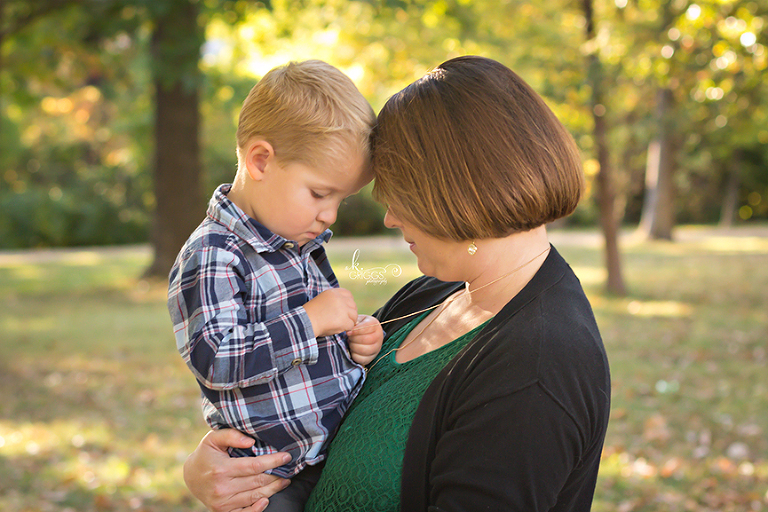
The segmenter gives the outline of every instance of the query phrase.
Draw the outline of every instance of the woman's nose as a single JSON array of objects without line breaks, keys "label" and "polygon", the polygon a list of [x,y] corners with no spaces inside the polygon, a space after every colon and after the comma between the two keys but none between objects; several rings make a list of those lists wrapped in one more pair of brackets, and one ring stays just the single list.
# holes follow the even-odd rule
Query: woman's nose
[{"label": "woman's nose", "polygon": [[387,209],[384,218],[384,226],[391,229],[400,227],[400,223],[396,216],[392,213],[390,209]]}]

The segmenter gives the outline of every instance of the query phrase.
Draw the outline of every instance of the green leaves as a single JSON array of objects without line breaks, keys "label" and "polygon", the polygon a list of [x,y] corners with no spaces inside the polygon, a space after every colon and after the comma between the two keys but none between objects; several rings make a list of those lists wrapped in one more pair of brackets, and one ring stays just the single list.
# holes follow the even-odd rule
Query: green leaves
[{"label": "green leaves", "polygon": [[[676,106],[670,114],[673,127],[679,217],[687,221],[714,221],[720,216],[724,176],[736,149],[751,155],[739,168],[738,208],[751,208],[750,219],[768,218],[768,210],[749,203],[749,197],[768,197],[768,180],[764,172],[768,143],[768,106],[765,102],[768,64],[768,7],[764,0],[638,1],[595,0],[595,39],[584,44],[584,18],[577,3],[556,0],[550,2],[473,0],[403,0],[383,2],[332,0],[254,2],[231,0],[41,0],[35,3],[7,0],[0,8],[0,91],[0,192],[6,204],[69,216],[45,198],[55,186],[78,205],[94,202],[93,215],[117,216],[118,222],[103,224],[102,243],[116,239],[109,231],[121,231],[142,238],[154,200],[151,187],[153,79],[169,84],[179,76],[188,89],[201,91],[203,157],[207,175],[205,194],[234,174],[234,129],[237,112],[248,90],[269,68],[292,59],[321,58],[346,71],[377,110],[390,96],[440,62],[457,55],[472,53],[490,56],[513,68],[539,91],[577,139],[588,168],[595,157],[592,136],[592,109],[584,55],[595,52],[603,65],[606,123],[619,196],[627,224],[638,221],[647,146],[658,128],[651,122],[656,90],[662,84],[674,92]],[[591,222],[595,215],[589,201],[583,202],[573,221]],[[184,29],[167,24],[185,13],[196,20]],[[34,243],[86,240],[70,233]],[[97,90],[100,98],[86,106],[78,102],[89,90]],[[10,228],[5,224],[0,239],[18,239]],[[22,184],[30,197],[10,199]],[[126,190],[102,202],[103,190]],[[61,229],[81,223],[72,216]],[[161,29],[153,44],[150,37],[155,28]]]}]

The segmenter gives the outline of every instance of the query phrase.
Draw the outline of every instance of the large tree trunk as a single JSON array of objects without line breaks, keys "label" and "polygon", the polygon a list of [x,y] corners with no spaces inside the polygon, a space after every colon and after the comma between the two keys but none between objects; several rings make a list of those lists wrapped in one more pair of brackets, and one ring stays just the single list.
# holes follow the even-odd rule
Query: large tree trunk
[{"label": "large tree trunk", "polygon": [[724,194],[719,225],[722,227],[731,227],[734,223],[736,211],[738,204],[738,196],[740,181],[740,167],[742,164],[742,154],[741,150],[737,149],[733,152],[731,160],[727,168],[727,179],[725,192]]},{"label": "large tree trunk", "polygon": [[645,193],[640,223],[638,229],[647,239],[672,239],[672,231],[674,226],[673,181],[673,148],[669,123],[669,113],[672,107],[673,98],[672,91],[666,88],[660,88],[657,92],[656,116],[657,128],[656,135],[649,145],[647,159],[645,182]]},{"label": "large tree trunk", "polygon": [[[0,72],[2,71],[4,64],[2,57],[2,49],[4,39],[5,17],[5,4],[4,0],[0,0]],[[3,101],[3,96],[4,95],[0,94],[0,115],[3,115],[5,111]]]},{"label": "large tree trunk", "polygon": [[166,277],[180,248],[204,215],[201,186],[201,160],[199,139],[200,123],[198,88],[200,81],[198,63],[202,36],[197,20],[197,5],[188,1],[179,1],[177,7],[158,19],[152,41],[155,96],[155,132],[154,189],[156,201],[151,238],[154,254],[154,261],[145,273],[150,276]]},{"label": "large tree trunk", "polygon": [[[621,269],[620,254],[618,244],[618,222],[615,204],[616,198],[613,174],[606,136],[605,116],[606,110],[602,85],[603,81],[603,72],[602,67],[598,54],[594,51],[587,56],[588,76],[588,81],[592,89],[591,103],[594,123],[593,136],[596,148],[598,162],[600,167],[597,177],[598,201],[600,213],[600,220],[605,242],[605,257],[607,273],[607,280],[606,287],[609,292],[618,295],[625,295],[626,291]],[[594,20],[592,4],[592,0],[583,0],[582,4],[586,22],[586,40],[591,41],[594,37]]]}]

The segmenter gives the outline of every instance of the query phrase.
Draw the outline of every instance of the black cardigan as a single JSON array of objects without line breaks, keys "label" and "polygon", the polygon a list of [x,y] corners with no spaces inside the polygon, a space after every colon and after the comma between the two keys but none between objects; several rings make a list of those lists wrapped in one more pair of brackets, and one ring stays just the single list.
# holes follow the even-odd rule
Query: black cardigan
[{"label": "black cardigan", "polygon": [[[591,506],[610,409],[610,375],[605,351],[589,304],[576,276],[554,248],[535,276],[441,372],[427,390],[419,406],[410,429],[404,457],[401,490],[401,512],[474,511],[588,511]],[[464,284],[447,283],[423,276],[406,285],[375,314],[383,321],[437,304]],[[395,332],[407,319],[387,325],[388,332]]]}]

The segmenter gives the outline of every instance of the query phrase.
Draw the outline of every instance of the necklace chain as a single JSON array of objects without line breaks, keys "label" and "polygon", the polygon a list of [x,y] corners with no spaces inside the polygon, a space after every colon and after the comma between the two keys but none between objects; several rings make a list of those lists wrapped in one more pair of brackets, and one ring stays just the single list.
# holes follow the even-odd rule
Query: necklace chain
[{"label": "necklace chain", "polygon": [[[406,344],[390,350],[365,369],[367,373],[380,361],[390,355],[391,353],[399,351],[409,346],[419,338],[427,328],[429,328],[446,308],[451,303],[457,298],[466,294],[472,294],[505,278],[515,273],[531,263],[541,256],[549,251],[551,247],[547,247],[546,249],[529,260],[511,271],[473,290],[469,290],[469,283],[465,282],[465,293],[447,298],[442,302],[438,304],[422,310],[392,319],[380,322],[382,325],[388,323],[411,317],[437,308],[440,308],[431,320],[421,329],[417,335]],[[355,329],[351,329],[348,333]]]}]

